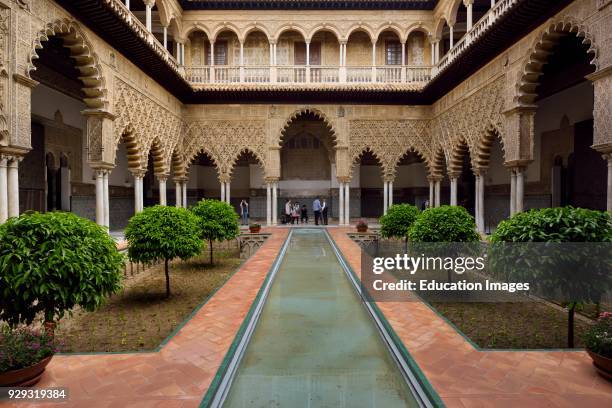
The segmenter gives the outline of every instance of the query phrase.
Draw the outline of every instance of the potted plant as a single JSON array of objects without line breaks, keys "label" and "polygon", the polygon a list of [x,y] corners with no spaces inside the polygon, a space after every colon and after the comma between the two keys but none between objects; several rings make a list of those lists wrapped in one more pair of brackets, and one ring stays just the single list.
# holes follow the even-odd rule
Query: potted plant
[{"label": "potted plant", "polygon": [[250,233],[259,233],[261,229],[261,225],[256,223],[253,223],[249,225],[249,229]]},{"label": "potted plant", "polygon": [[597,322],[584,335],[583,339],[587,352],[592,359],[593,363],[599,374],[610,381],[612,381],[612,312],[605,312],[599,315]]},{"label": "potted plant", "polygon": [[125,234],[128,244],[128,257],[133,261],[146,263],[148,262],[163,261],[166,281],[166,298],[171,296],[169,269],[169,263],[172,259],[179,258],[185,260],[201,253],[202,249],[201,233],[198,223],[198,218],[187,209],[158,205],[145,209],[131,218],[126,229]]},{"label": "potted plant", "polygon": [[58,350],[54,337],[45,331],[39,331],[33,330],[25,326],[13,329],[8,326],[4,326],[0,337],[0,387],[20,387],[31,386],[37,383],[40,379],[45,369],[52,357]]},{"label": "potted plant", "polygon": [[190,209],[199,219],[199,223],[202,233],[202,238],[208,241],[210,253],[210,264],[213,265],[213,241],[218,241],[231,240],[237,237],[240,233],[238,219],[239,217],[232,206],[223,201],[209,199],[205,199],[200,201]]},{"label": "potted plant", "polygon": [[[56,323],[76,306],[88,311],[93,311],[103,303],[106,297],[119,289],[123,273],[124,257],[117,251],[116,244],[104,229],[90,221],[70,213],[54,212],[42,214],[33,211],[11,219],[0,226],[0,319],[10,326],[4,329],[0,343],[1,348],[18,354],[19,362],[3,363],[5,355],[0,350],[0,372],[5,383],[29,385],[33,384],[41,374],[55,350],[50,340],[53,336]],[[44,334],[26,331],[19,325],[30,324],[38,316],[42,317],[45,330]],[[32,370],[22,371],[32,365]]]},{"label": "potted plant", "polygon": [[364,219],[360,219],[356,226],[358,232],[363,233],[367,232],[368,228],[368,224],[366,220]]}]

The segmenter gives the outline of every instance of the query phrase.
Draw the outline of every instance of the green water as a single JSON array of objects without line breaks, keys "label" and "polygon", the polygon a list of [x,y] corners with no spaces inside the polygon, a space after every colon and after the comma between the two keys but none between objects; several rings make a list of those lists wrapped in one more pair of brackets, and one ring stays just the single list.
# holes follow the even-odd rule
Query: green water
[{"label": "green water", "polygon": [[257,326],[238,369],[224,406],[230,407],[417,407],[417,403],[376,329],[373,322],[352,287],[323,231],[295,229],[271,289]]}]

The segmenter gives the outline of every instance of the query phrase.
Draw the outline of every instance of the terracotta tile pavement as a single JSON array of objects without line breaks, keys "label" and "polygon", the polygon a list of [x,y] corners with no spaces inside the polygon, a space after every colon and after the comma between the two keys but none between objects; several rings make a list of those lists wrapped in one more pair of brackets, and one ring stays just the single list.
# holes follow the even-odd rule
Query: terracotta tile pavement
[{"label": "terracotta tile pavement", "polygon": [[26,407],[39,406],[47,408],[65,406],[92,408],[103,407],[121,408],[126,407],[149,407],[178,408],[195,407],[199,405],[249,309],[267,273],[270,269],[289,231],[281,228],[267,231],[273,234],[264,244],[232,277],[159,352],[126,354],[68,355],[55,356],[37,387],[68,387],[70,399],[63,404],[43,403],[0,404],[3,407]]},{"label": "terracotta tile pavement", "polygon": [[[499,407],[599,407],[612,407],[612,385],[596,374],[586,353],[582,351],[478,351],[438,315],[421,302],[379,302],[379,307],[430,382],[448,407],[474,408]],[[330,234],[356,274],[360,276],[361,248],[347,236],[348,228],[328,228]]]}]

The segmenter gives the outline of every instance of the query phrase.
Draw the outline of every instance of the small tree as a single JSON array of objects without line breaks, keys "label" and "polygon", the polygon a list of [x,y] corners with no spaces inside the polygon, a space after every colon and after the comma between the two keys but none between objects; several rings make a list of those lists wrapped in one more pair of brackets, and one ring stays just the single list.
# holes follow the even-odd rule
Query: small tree
[{"label": "small tree", "polygon": [[[568,314],[568,347],[574,347],[574,321],[576,308],[586,302],[599,302],[599,296],[612,286],[612,277],[609,272],[612,267],[612,260],[608,245],[597,245],[571,246],[566,243],[612,243],[612,218],[608,212],[569,207],[536,209],[517,214],[510,218],[501,222],[492,237],[492,259],[495,270],[504,275],[535,282],[540,289],[551,294],[561,290],[565,292]],[[542,243],[539,245],[521,245],[520,243]],[[514,246],[502,243],[519,243]]]},{"label": "small tree", "polygon": [[166,206],[154,206],[145,209],[131,218],[126,229],[125,234],[128,241],[128,256],[132,261],[143,262],[151,262],[163,260],[166,283],[166,297],[170,297],[169,261],[178,258],[186,260],[200,253],[202,249],[202,242],[200,238],[201,231],[198,225],[198,219],[186,209]]},{"label": "small tree", "polygon": [[200,201],[190,209],[199,219],[199,224],[201,229],[202,237],[208,241],[210,254],[210,264],[213,265],[213,241],[221,241],[235,239],[240,233],[238,221],[239,217],[231,205],[221,201],[209,199],[205,199]]},{"label": "small tree", "polygon": [[443,242],[447,243],[460,242],[478,242],[480,237],[476,230],[474,218],[462,207],[456,206],[442,206],[435,208],[430,208],[422,212],[418,218],[414,223],[408,234],[410,240],[416,242]]},{"label": "small tree", "polygon": [[70,213],[54,212],[42,214],[35,212],[23,214],[19,217],[10,219],[0,227],[0,320],[6,321],[13,326],[19,323],[31,323],[39,311],[44,314],[45,325],[50,328],[69,311],[77,305],[88,311],[93,311],[102,304],[105,298],[120,288],[124,258],[117,250],[115,243],[105,230],[94,223]]},{"label": "small tree", "polygon": [[380,232],[383,237],[388,238],[403,238],[407,243],[408,237],[408,232],[419,215],[419,211],[417,207],[409,204],[397,204],[389,207],[387,214],[382,216],[380,219],[381,228]]}]

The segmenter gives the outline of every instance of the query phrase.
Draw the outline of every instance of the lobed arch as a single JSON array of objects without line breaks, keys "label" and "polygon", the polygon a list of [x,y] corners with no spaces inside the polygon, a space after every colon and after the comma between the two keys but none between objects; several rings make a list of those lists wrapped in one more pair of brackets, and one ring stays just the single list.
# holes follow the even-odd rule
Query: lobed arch
[{"label": "lobed arch", "polygon": [[185,178],[187,174],[187,164],[184,156],[181,151],[180,152],[176,147],[170,158],[170,164],[175,178]]},{"label": "lobed arch", "polygon": [[288,118],[281,127],[280,134],[277,140],[277,146],[280,146],[285,136],[285,133],[294,121],[299,118],[306,115],[311,114],[324,123],[328,129],[331,135],[332,140],[335,145],[338,141],[338,135],[333,122],[325,113],[318,109],[314,108],[302,108],[294,111]]},{"label": "lobed arch", "polygon": [[[143,156],[142,152],[143,150],[140,142],[140,138],[131,123],[127,123],[129,124],[120,132],[120,136],[115,144],[115,153],[122,141],[125,145],[127,154],[128,168],[131,171],[137,171],[142,169]],[[116,152],[115,154],[115,161],[116,159]]]},{"label": "lobed arch", "polygon": [[367,34],[372,42],[377,38],[375,31],[372,27],[366,24],[361,23],[357,23],[349,27],[344,38],[345,41],[348,41],[351,35],[356,32],[363,32]]},{"label": "lobed arch", "polygon": [[490,163],[490,159],[491,147],[497,138],[500,143],[505,158],[505,151],[504,142],[501,134],[496,127],[489,123],[482,136],[478,139],[474,149],[474,153],[472,156],[472,160],[473,168],[478,169],[485,169],[489,167]]},{"label": "lobed arch", "polygon": [[196,157],[201,154],[205,155],[211,160],[214,165],[217,172],[217,176],[219,181],[226,181],[222,180],[223,176],[219,165],[219,161],[211,151],[204,148],[200,148],[184,156],[186,158],[185,163],[185,174],[187,175]]},{"label": "lobed arch", "polygon": [[278,42],[279,39],[283,33],[293,31],[300,33],[305,41],[308,37],[308,34],[304,28],[299,25],[293,24],[289,23],[291,24],[285,24],[279,27],[273,35],[272,40],[274,42]]},{"label": "lobed arch", "polygon": [[395,33],[399,39],[400,43],[405,43],[407,38],[403,29],[394,23],[390,23],[383,25],[377,29],[373,38],[373,42],[378,42],[380,36],[383,32],[388,31]]},{"label": "lobed arch", "polygon": [[[157,176],[168,175],[169,170],[167,165],[168,161],[165,154],[162,143],[157,136],[151,143],[146,152],[143,156],[144,160],[148,160],[149,153],[151,154],[153,161],[154,174]],[[148,163],[145,163],[145,169],[148,165]]]},{"label": "lobed arch", "polygon": [[308,34],[307,41],[311,41],[314,36],[319,33],[323,32],[327,32],[331,33],[335,35],[337,41],[340,42],[342,37],[341,33],[340,32],[336,26],[328,24],[318,24],[312,28]]},{"label": "lobed arch", "polygon": [[471,150],[465,138],[459,138],[451,147],[448,163],[447,169],[448,173],[456,176],[460,175],[463,169],[463,162],[465,155],[470,153]]},{"label": "lobed arch", "polygon": [[257,160],[258,164],[265,174],[266,169],[264,160],[253,150],[247,147],[245,147],[239,151],[237,155],[235,155],[231,162],[228,171],[229,178],[233,173],[233,171],[239,158],[244,154],[249,154],[253,156]]},{"label": "lobed arch", "polygon": [[352,178],[354,169],[358,163],[360,158],[366,153],[370,153],[377,160],[383,180],[385,180],[388,173],[388,169],[383,159],[382,158],[383,156],[377,153],[374,148],[368,146],[364,146],[359,152],[355,154],[350,158],[349,173],[349,178]]},{"label": "lobed arch", "polygon": [[70,57],[74,60],[75,66],[78,70],[80,74],[79,79],[83,82],[84,86],[82,89],[85,95],[83,101],[88,108],[95,109],[104,109],[108,108],[107,97],[108,93],[103,69],[99,59],[95,52],[92,44],[79,25],[74,21],[67,19],[60,19],[47,23],[35,36],[31,50],[27,63],[26,76],[30,77],[30,72],[36,69],[34,64],[34,60],[39,58],[37,51],[43,48],[43,42],[54,36],[58,37],[62,39],[66,48],[70,51]]},{"label": "lobed arch", "polygon": [[568,16],[564,16],[553,21],[545,27],[541,33],[536,39],[530,48],[525,61],[520,70],[514,98],[514,102],[520,106],[533,106],[537,97],[536,89],[539,84],[539,79],[543,72],[543,67],[548,62],[548,58],[552,53],[552,49],[558,42],[560,38],[566,35],[574,35],[579,38],[582,38],[582,43],[589,46],[587,53],[592,54],[593,58],[590,62],[598,71],[599,67],[599,63],[598,59],[599,55],[598,48],[594,41],[594,37],[587,27],[572,17]]},{"label": "lobed arch", "polygon": [[429,173],[430,169],[430,163],[426,155],[420,151],[415,146],[411,146],[399,153],[395,158],[393,165],[393,173],[395,174],[401,160],[408,154],[413,153],[417,155],[422,161],[428,170]]},{"label": "lobed arch", "polygon": [[444,150],[442,147],[438,147],[433,155],[429,166],[427,166],[430,171],[430,175],[436,177],[443,177],[446,169],[447,165],[446,155]]}]

